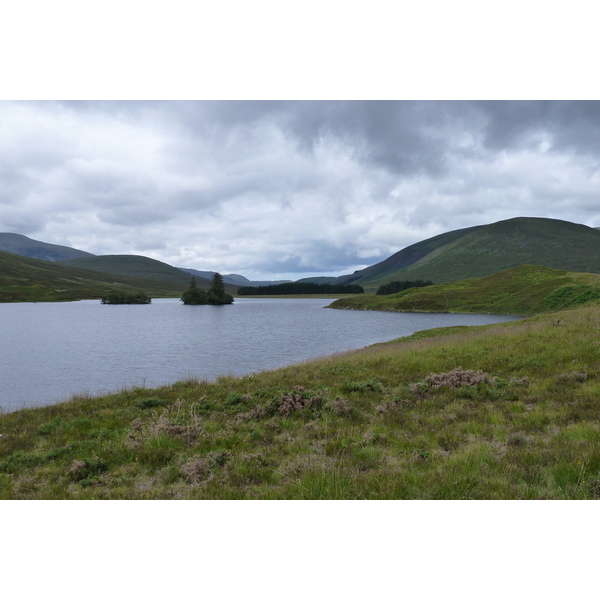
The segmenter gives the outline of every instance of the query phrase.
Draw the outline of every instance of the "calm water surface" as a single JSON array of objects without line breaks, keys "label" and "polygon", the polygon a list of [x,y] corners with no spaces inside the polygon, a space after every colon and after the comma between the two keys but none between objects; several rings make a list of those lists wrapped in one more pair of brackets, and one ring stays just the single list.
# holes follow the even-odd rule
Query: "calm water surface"
[{"label": "calm water surface", "polygon": [[478,325],[515,319],[508,316],[395,313],[323,309],[333,300],[315,299],[238,299],[230,306],[184,306],[176,299],[154,299],[150,305],[136,306],[103,305],[96,300],[67,303],[30,303],[0,304],[0,409],[7,411],[56,403],[80,393],[103,394],[134,386],[156,387],[189,377],[212,380],[221,375],[244,375],[400,337],[428,328],[457,325]]}]

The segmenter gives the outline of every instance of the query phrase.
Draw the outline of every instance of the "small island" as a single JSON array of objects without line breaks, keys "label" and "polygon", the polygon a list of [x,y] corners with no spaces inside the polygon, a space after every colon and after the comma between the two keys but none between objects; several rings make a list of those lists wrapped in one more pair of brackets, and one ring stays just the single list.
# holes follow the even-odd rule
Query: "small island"
[{"label": "small island", "polygon": [[223,305],[233,303],[234,298],[225,292],[223,278],[219,273],[214,273],[209,290],[207,292],[197,287],[195,277],[192,277],[189,289],[185,291],[181,298],[181,302],[186,305]]},{"label": "small island", "polygon": [[116,305],[131,304],[151,304],[151,299],[142,292],[128,293],[121,291],[114,291],[101,299],[101,304],[112,304]]}]

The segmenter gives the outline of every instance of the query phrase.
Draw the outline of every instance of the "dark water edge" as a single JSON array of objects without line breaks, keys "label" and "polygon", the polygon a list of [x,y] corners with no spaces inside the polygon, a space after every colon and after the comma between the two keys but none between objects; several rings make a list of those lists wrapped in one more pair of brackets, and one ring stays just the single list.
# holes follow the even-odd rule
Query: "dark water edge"
[{"label": "dark water edge", "polygon": [[0,305],[0,330],[2,337],[0,356],[0,410],[7,412],[26,407],[42,406],[61,402],[75,395],[101,395],[132,387],[156,387],[192,377],[211,381],[222,375],[240,376],[284,366],[409,335],[419,330],[457,325],[480,325],[518,319],[513,316],[322,310],[331,303],[331,299],[275,299],[247,298],[226,306],[183,306],[177,299],[156,299],[149,305],[101,305],[99,301],[84,301],[69,303],[24,303]]}]

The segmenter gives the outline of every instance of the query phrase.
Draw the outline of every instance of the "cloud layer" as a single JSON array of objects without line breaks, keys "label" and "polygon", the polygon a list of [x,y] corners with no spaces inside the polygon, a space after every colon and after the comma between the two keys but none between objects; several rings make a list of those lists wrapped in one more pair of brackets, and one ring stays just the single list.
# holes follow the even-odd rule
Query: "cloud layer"
[{"label": "cloud layer", "polygon": [[446,231],[521,216],[551,217],[600,227],[600,102],[558,102],[276,101],[126,102],[0,102],[0,231],[20,233],[46,242],[68,245],[97,254],[142,254],[178,266],[243,274],[250,278],[295,278],[315,274],[343,274],[375,263],[408,245]]}]

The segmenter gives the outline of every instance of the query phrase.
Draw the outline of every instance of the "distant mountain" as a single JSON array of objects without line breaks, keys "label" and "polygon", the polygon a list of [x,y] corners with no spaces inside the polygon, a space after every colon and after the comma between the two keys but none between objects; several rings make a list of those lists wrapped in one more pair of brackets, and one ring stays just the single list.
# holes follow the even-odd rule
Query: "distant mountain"
[{"label": "distant mountain", "polygon": [[[160,261],[143,256],[131,255],[105,255],[61,261],[60,264],[103,273],[110,273],[123,276],[140,278],[172,283],[180,285],[185,289],[189,286],[191,276],[177,268]],[[197,276],[197,286],[202,289],[209,289],[211,282],[209,278]],[[237,287],[225,284],[226,291],[231,294],[237,291]]]},{"label": "distant mountain", "polygon": [[[233,274],[227,274],[223,276],[222,274],[224,282],[238,287],[245,286],[252,286],[259,287],[289,282],[291,280],[260,281],[252,281],[241,275]],[[214,272],[210,271],[201,271],[193,269],[177,267],[178,269],[194,276],[208,279],[212,279]]]},{"label": "distant mountain", "polygon": [[415,279],[431,280],[440,283],[485,276],[522,264],[538,265],[566,271],[600,273],[600,230],[566,221],[543,218],[519,217],[491,224],[452,231],[409,246],[381,262],[352,274],[336,278],[335,282],[360,284],[371,290],[392,280]]},{"label": "distant mountain", "polygon": [[65,246],[51,244],[31,239],[23,235],[14,233],[0,233],[0,251],[4,251],[23,256],[53,262],[57,261],[77,258],[94,256],[93,254],[83,251]]}]

